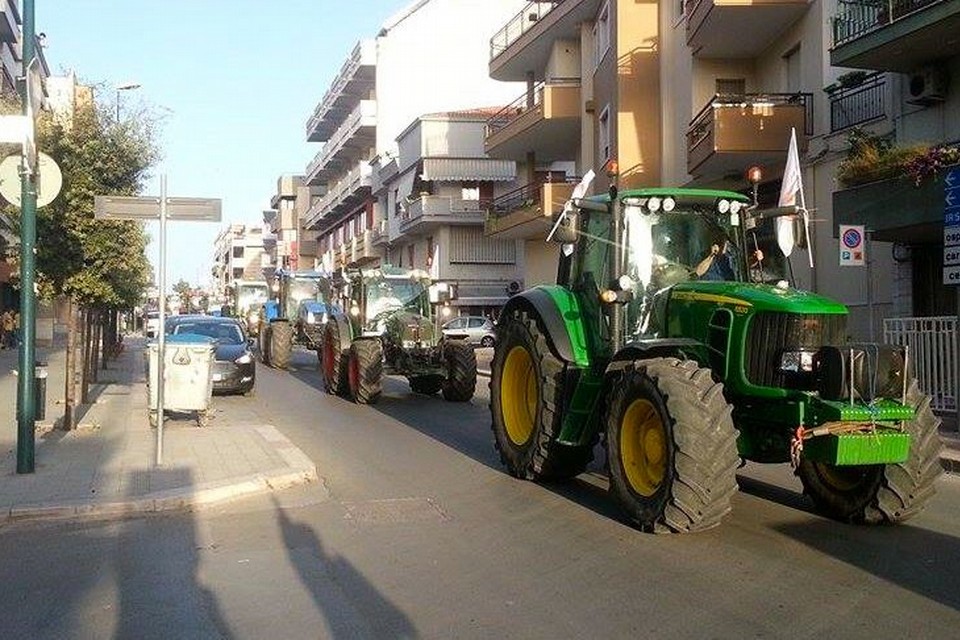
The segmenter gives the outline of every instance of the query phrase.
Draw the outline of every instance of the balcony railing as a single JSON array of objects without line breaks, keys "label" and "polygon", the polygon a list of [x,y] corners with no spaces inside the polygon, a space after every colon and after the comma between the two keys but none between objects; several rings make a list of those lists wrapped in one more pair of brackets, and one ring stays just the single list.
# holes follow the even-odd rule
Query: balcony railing
[{"label": "balcony railing", "polygon": [[562,180],[549,179],[530,183],[500,195],[490,203],[488,211],[491,218],[501,218],[520,209],[541,204],[543,185],[560,183],[571,184],[576,184],[582,179],[578,177],[567,177]]},{"label": "balcony railing", "polygon": [[690,124],[688,131],[688,149],[693,149],[710,135],[713,127],[715,109],[727,107],[734,107],[744,109],[751,109],[753,113],[761,114],[769,110],[771,112],[779,106],[790,105],[794,106],[801,105],[804,110],[804,133],[809,137],[813,132],[813,102],[811,94],[801,93],[786,94],[776,93],[756,93],[731,96],[715,95],[697,115]]},{"label": "balcony railing", "polygon": [[833,43],[834,47],[847,43],[883,27],[891,24],[904,17],[917,11],[947,0],[862,0],[858,1],[838,0],[838,13],[833,19]]},{"label": "balcony railing", "polygon": [[508,105],[497,112],[486,121],[486,137],[488,138],[505,128],[527,113],[538,108],[543,104],[545,86],[557,86],[580,87],[581,78],[553,78],[549,83],[539,82],[533,85],[532,89],[527,91]]},{"label": "balcony railing", "polygon": [[323,121],[330,113],[334,105],[346,87],[355,77],[361,66],[375,64],[376,54],[376,45],[374,40],[365,40],[357,43],[350,55],[343,64],[340,71],[311,115],[308,119],[306,126],[307,137],[320,126]]},{"label": "balcony railing", "polygon": [[886,86],[884,73],[874,73],[867,76],[861,84],[853,87],[842,87],[829,93],[831,128],[831,132],[835,132],[882,118],[886,115],[885,109]]},{"label": "balcony railing", "polygon": [[490,39],[490,60],[492,60],[505,50],[558,5],[566,0],[556,0],[552,1],[530,2]]},{"label": "balcony railing", "polygon": [[335,155],[344,147],[346,143],[354,137],[359,129],[364,126],[375,127],[377,114],[377,102],[373,100],[362,100],[323,146],[308,166],[307,171],[308,182],[319,170],[328,164]]}]

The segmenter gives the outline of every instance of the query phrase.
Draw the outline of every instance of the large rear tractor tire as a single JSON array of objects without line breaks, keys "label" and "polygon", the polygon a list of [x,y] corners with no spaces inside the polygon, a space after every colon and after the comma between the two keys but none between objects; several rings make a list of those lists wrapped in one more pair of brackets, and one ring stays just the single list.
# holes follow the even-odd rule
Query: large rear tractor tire
[{"label": "large rear tractor tire", "polygon": [[382,361],[382,347],[378,339],[363,339],[353,341],[349,352],[348,373],[349,390],[351,398],[358,404],[373,404],[378,401],[382,391],[383,366]]},{"label": "large rear tractor tire", "polygon": [[438,375],[425,375],[423,376],[417,376],[409,378],[409,383],[412,391],[419,394],[428,395],[436,394],[444,385],[444,378]]},{"label": "large rear tractor tire", "polygon": [[647,532],[695,532],[715,527],[731,509],[731,498],[737,489],[736,472],[739,460],[736,445],[737,433],[731,417],[732,408],[724,398],[722,384],[715,382],[709,369],[701,368],[696,362],[667,358],[634,361],[619,376],[611,380],[606,426],[611,490],[631,521]]},{"label": "large rear tractor tire", "polygon": [[468,402],[473,396],[476,388],[477,372],[477,364],[476,355],[473,347],[464,341],[455,340],[444,343],[443,353],[447,369],[447,376],[442,385],[443,396],[445,400],[455,402]]},{"label": "large rear tractor tire", "polygon": [[574,447],[561,444],[556,441],[562,426],[563,380],[564,363],[551,352],[546,337],[535,319],[523,311],[515,309],[509,317],[500,319],[490,380],[492,428],[501,460],[514,477],[532,480],[561,480],[571,478],[583,472],[592,458],[595,441],[586,446]]},{"label": "large rear tractor tire", "polygon": [[271,323],[269,335],[269,354],[271,366],[278,369],[285,369],[290,365],[293,340],[293,328],[289,322],[280,321]]},{"label": "large rear tractor tire", "polygon": [[346,395],[348,391],[347,368],[348,353],[341,348],[340,331],[339,325],[332,319],[326,324],[323,336],[323,348],[321,360],[325,390],[332,395]]},{"label": "large rear tractor tire", "polygon": [[269,343],[270,339],[270,323],[264,322],[260,327],[259,331],[258,342],[261,360],[266,365],[270,365]]},{"label": "large rear tractor tire", "polygon": [[930,406],[930,398],[922,393],[915,379],[909,382],[906,402],[915,409],[915,418],[903,425],[912,438],[909,457],[904,463],[882,465],[838,466],[801,459],[797,472],[807,495],[811,498],[817,510],[828,517],[842,521],[861,524],[890,524],[903,521],[919,513],[935,492],[935,482],[942,472],[939,456],[942,445],[938,432],[940,420],[934,414]]}]

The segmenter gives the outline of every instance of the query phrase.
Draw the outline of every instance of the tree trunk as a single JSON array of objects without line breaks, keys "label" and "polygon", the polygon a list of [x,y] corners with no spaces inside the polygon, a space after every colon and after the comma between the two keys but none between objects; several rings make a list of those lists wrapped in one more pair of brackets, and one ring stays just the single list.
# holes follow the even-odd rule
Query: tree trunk
[{"label": "tree trunk", "polygon": [[99,366],[101,357],[103,326],[103,311],[99,309],[94,312],[94,324],[92,328],[93,334],[92,356],[91,367],[91,378],[93,382],[99,382]]},{"label": "tree trunk", "polygon": [[80,344],[81,358],[80,366],[81,376],[81,402],[85,404],[89,403],[89,387],[90,379],[89,372],[90,350],[90,320],[91,314],[89,308],[82,308],[80,314],[81,346]]},{"label": "tree trunk", "polygon": [[61,428],[67,431],[75,428],[76,386],[77,334],[77,310],[73,300],[69,298],[67,309],[67,340],[65,370],[65,396],[64,413]]}]

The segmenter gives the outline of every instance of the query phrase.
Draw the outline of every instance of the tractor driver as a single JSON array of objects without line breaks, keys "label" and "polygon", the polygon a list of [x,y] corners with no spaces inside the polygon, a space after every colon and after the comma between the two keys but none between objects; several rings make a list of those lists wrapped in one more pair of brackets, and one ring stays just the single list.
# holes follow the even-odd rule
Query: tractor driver
[{"label": "tractor driver", "polygon": [[[735,250],[729,240],[722,240],[722,246],[717,243],[712,244],[709,254],[695,267],[695,273],[700,279],[710,281],[731,281],[736,280],[736,272],[734,266]],[[763,262],[763,254],[761,250],[757,249],[750,254],[749,269],[752,277]]]}]

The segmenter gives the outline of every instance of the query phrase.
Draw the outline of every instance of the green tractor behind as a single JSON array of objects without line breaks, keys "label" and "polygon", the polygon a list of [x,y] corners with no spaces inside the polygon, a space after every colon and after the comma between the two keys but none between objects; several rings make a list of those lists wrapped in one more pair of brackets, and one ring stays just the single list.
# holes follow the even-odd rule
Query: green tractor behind
[{"label": "green tractor behind", "polygon": [[774,224],[771,218],[798,214],[796,208],[758,211],[743,195],[727,191],[653,188],[620,192],[612,186],[608,194],[571,201],[555,228],[552,239],[563,244],[557,285],[538,286],[511,298],[499,318],[491,381],[492,427],[502,462],[513,476],[531,480],[568,479],[584,471],[599,439],[606,445],[610,490],[633,523],[646,531],[697,531],[716,526],[730,509],[740,462],[792,463],[816,509],[829,517],[855,523],[894,523],[917,514],[934,492],[934,482],[940,472],[938,421],[910,373],[909,354],[897,346],[848,343],[845,306],[819,295],[791,288],[786,281],[771,277],[771,256],[763,260],[750,227]]},{"label": "green tractor behind", "polygon": [[263,363],[283,370],[289,365],[294,344],[298,344],[316,352],[320,356],[323,325],[319,318],[314,319],[313,314],[302,314],[302,305],[312,302],[325,303],[329,301],[331,294],[330,274],[314,271],[291,271],[281,270],[276,273],[277,299],[262,304],[259,325],[259,346]]},{"label": "green tractor behind", "polygon": [[450,289],[438,284],[431,286],[427,273],[383,266],[375,269],[355,269],[348,271],[338,284],[345,313],[334,313],[326,324],[321,358],[326,390],[332,394],[347,395],[360,404],[374,404],[381,395],[383,374],[405,375],[413,392],[430,395],[440,392],[447,401],[468,402],[474,394],[477,372],[476,357],[472,347],[464,341],[444,338],[433,315],[431,302],[446,302],[444,291]]}]

